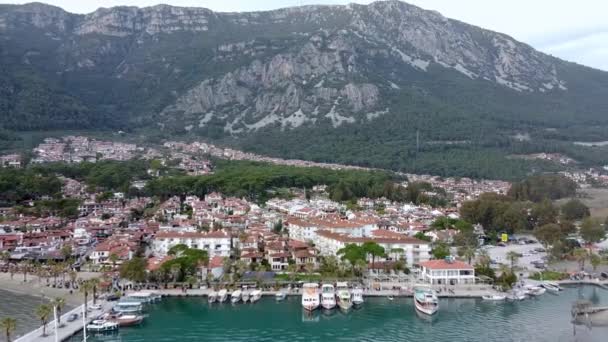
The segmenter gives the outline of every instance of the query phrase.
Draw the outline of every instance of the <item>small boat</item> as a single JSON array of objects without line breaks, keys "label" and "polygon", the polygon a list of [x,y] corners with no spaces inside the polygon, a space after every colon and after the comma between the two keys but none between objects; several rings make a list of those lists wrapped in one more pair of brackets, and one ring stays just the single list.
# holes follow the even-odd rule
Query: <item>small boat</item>
[{"label": "small boat", "polygon": [[518,290],[513,290],[510,295],[507,296],[507,299],[513,301],[520,301],[525,299],[526,298],[526,294],[524,291]]},{"label": "small boat", "polygon": [[261,299],[262,293],[262,291],[260,290],[253,290],[251,293],[250,298],[250,302],[253,303],[254,303]]},{"label": "small boat", "polygon": [[361,306],[364,302],[363,294],[363,290],[359,288],[355,288],[352,292],[352,301],[354,306]]},{"label": "small boat", "polygon": [[561,291],[561,287],[559,287],[559,285],[549,282],[545,282],[539,285],[548,291],[553,294],[557,294]]},{"label": "small boat", "polygon": [[144,318],[142,315],[126,314],[118,314],[114,315],[110,315],[105,319],[108,321],[117,323],[120,327],[124,327],[133,326],[141,324]]},{"label": "small boat", "polygon": [[546,289],[542,287],[538,286],[529,285],[525,287],[527,292],[526,293],[531,296],[539,296],[545,293],[546,291]]},{"label": "small boat", "polygon": [[250,298],[250,292],[246,290],[244,290],[243,292],[242,290],[242,294],[241,298],[244,303],[248,302]]},{"label": "small boat", "polygon": [[85,327],[88,331],[97,332],[101,332],[114,331],[118,329],[119,328],[119,324],[115,322],[111,322],[106,320],[98,319],[100,320],[94,320],[89,324]]},{"label": "small boat", "polygon": [[438,300],[436,293],[434,290],[427,288],[417,288],[414,292],[414,297],[415,309],[424,314],[431,315],[435,314],[438,310],[439,307]]},{"label": "small boat", "polygon": [[318,289],[318,284],[314,283],[305,283],[303,285],[302,300],[301,298],[303,308],[308,311],[313,311],[317,309],[320,305],[320,301]]},{"label": "small boat", "polygon": [[277,292],[275,295],[276,302],[277,301],[283,301],[287,296],[288,295],[284,292]]},{"label": "small boat", "polygon": [[482,296],[482,299],[488,301],[502,301],[506,299],[506,297],[505,295],[501,295],[496,294],[492,295],[486,295]]},{"label": "small boat", "polygon": [[228,293],[226,289],[222,289],[218,292],[217,299],[220,303],[221,303],[225,302],[228,296]]},{"label": "small boat", "polygon": [[345,282],[339,282],[336,284],[337,292],[337,304],[342,310],[346,311],[350,310],[353,304],[351,296],[351,294],[348,288],[348,284]]},{"label": "small boat", "polygon": [[330,284],[323,284],[321,288],[321,305],[324,309],[329,310],[335,308],[336,304],[336,296],[334,286]]},{"label": "small boat", "polygon": [[389,301],[393,301],[394,299],[394,297],[392,296],[387,296],[387,298]]},{"label": "small boat", "polygon": [[208,303],[213,303],[217,301],[218,299],[218,292],[214,291],[213,291],[208,294]]},{"label": "small boat", "polygon": [[242,291],[238,289],[234,291],[233,291],[231,295],[231,303],[237,303],[241,300],[242,292]]}]

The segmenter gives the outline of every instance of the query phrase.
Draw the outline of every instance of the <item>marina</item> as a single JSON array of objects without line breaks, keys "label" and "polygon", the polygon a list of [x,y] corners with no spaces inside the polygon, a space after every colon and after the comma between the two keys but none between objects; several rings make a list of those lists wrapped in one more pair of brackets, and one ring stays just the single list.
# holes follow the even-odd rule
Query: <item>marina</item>
[{"label": "marina", "polygon": [[[256,340],[291,341],[295,340],[318,341],[350,341],[354,339],[362,341],[429,340],[442,342],[458,340],[477,341],[604,341],[608,331],[607,327],[594,327],[590,330],[584,325],[572,325],[571,305],[580,297],[586,298],[596,306],[606,306],[608,302],[608,293],[596,286],[566,287],[558,296],[545,295],[522,301],[502,301],[497,303],[473,298],[438,298],[439,309],[436,315],[418,315],[411,297],[396,297],[391,301],[384,297],[367,297],[363,306],[348,311],[338,310],[317,310],[310,312],[302,308],[300,296],[288,296],[284,301],[278,302],[271,296],[265,296],[254,305],[242,304],[233,305],[229,303],[209,305],[205,297],[176,297],[164,298],[160,303],[147,307],[147,319],[139,326],[121,328],[115,334],[90,336],[88,341],[119,341],[123,342],[156,341],[172,341],[175,336],[180,336],[180,341],[251,341],[254,335]],[[68,341],[82,342],[82,335],[76,335]],[[538,323],[538,317],[543,317],[542,325]]]}]

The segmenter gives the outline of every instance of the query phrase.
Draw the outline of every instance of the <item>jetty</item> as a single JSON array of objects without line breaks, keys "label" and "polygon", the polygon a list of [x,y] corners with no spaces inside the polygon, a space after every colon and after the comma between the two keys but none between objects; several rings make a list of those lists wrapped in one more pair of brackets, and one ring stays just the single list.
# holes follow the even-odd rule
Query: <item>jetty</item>
[{"label": "jetty", "polygon": [[[90,307],[93,303],[92,301],[88,304],[89,310],[86,319],[83,320],[83,305],[77,307],[61,316],[61,325],[55,328],[55,320],[50,321],[47,325],[46,331],[46,335],[43,336],[43,330],[42,326],[14,340],[14,342],[45,342],[64,341],[83,330],[84,325],[89,323],[99,315],[110,310],[113,304],[114,303],[101,300],[97,300],[97,304],[101,305],[102,309],[100,310],[91,310]],[[78,319],[68,323],[67,318],[72,314],[78,314]]]},{"label": "jetty", "polygon": [[580,280],[565,280],[555,281],[560,285],[566,285],[564,286],[573,285],[590,285],[599,287],[608,290],[608,280],[590,279],[584,279]]}]

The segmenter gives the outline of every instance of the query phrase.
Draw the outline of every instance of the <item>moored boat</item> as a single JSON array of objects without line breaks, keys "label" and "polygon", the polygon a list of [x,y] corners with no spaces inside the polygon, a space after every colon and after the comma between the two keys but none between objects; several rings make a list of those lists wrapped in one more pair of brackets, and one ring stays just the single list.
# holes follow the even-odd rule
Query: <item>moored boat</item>
[{"label": "moored boat", "polygon": [[213,303],[217,301],[218,297],[218,292],[214,291],[213,291],[208,294],[208,303]]},{"label": "moored boat", "polygon": [[302,306],[308,311],[313,311],[319,307],[320,303],[318,288],[318,284],[314,283],[306,283],[303,285],[302,302]]},{"label": "moored boat", "polygon": [[492,295],[486,295],[482,296],[482,299],[488,301],[502,301],[506,299],[506,296],[504,295],[494,294]]},{"label": "moored boat", "polygon": [[260,290],[253,290],[251,293],[250,298],[250,302],[253,303],[254,303],[261,299],[262,293],[262,291]]},{"label": "moored boat", "polygon": [[321,306],[325,309],[330,310],[336,307],[336,296],[334,286],[330,284],[323,284],[321,288]]},{"label": "moored boat", "polygon": [[101,332],[114,331],[118,329],[119,328],[119,324],[115,322],[111,322],[106,320],[98,319],[99,320],[94,320],[86,326],[87,331],[96,332]]},{"label": "moored boat", "polygon": [[153,292],[149,292],[141,291],[140,292],[136,292],[128,294],[125,296],[129,299],[133,299],[138,301],[142,303],[152,303],[160,301],[162,298],[162,296]]},{"label": "moored boat", "polygon": [[236,289],[238,290],[233,291],[231,295],[231,302],[233,303],[237,303],[241,300],[242,292],[240,289]]},{"label": "moored boat", "polygon": [[352,290],[352,301],[354,306],[361,306],[364,302],[363,294],[363,290],[359,288],[356,288]]},{"label": "moored boat", "polygon": [[526,294],[524,291],[520,290],[513,290],[507,297],[508,300],[515,301],[520,301],[525,299],[526,298]]},{"label": "moored boat", "polygon": [[424,314],[431,315],[435,314],[439,308],[438,299],[436,294],[434,290],[426,288],[417,288],[414,292],[414,297],[415,309]]},{"label": "moored boat", "polygon": [[112,309],[113,312],[126,314],[137,313],[143,311],[143,305],[141,302],[135,301],[121,301],[116,304]]},{"label": "moored boat", "polygon": [[547,290],[549,292],[553,294],[557,294],[561,291],[561,287],[557,284],[550,282],[543,282],[540,286]]},{"label": "moored boat", "polygon": [[106,318],[107,321],[117,323],[120,327],[124,327],[133,326],[141,324],[145,316],[133,314],[117,314],[115,315],[108,315]]},{"label": "moored boat", "polygon": [[275,297],[276,301],[282,301],[286,298],[287,294],[284,292],[280,291],[275,294]]},{"label": "moored boat", "polygon": [[347,311],[351,308],[353,304],[351,296],[351,294],[348,288],[348,284],[345,282],[339,282],[336,284],[337,292],[337,304],[342,310]]},{"label": "moored boat", "polygon": [[242,295],[241,297],[243,302],[245,303],[249,301],[250,297],[250,292],[246,290],[244,290],[243,292],[242,290]]},{"label": "moored boat", "polygon": [[539,296],[545,293],[546,291],[546,289],[542,287],[538,286],[529,285],[525,287],[526,289],[526,293],[531,296]]},{"label": "moored boat", "polygon": [[228,293],[226,289],[222,289],[218,292],[217,299],[220,303],[221,303],[225,302],[228,296]]}]

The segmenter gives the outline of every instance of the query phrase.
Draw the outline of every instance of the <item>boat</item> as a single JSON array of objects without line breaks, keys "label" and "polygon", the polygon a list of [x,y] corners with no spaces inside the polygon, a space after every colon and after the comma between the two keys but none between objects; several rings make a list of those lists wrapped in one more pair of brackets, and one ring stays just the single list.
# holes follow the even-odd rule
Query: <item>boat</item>
[{"label": "boat", "polygon": [[347,311],[351,308],[353,304],[351,296],[351,294],[348,288],[348,284],[345,282],[339,282],[336,284],[337,292],[337,304],[342,310]]},{"label": "boat", "polygon": [[394,299],[394,297],[389,295],[388,297],[387,295],[387,299],[390,301],[393,301]]},{"label": "boat", "polygon": [[140,315],[132,314],[108,314],[104,317],[106,321],[118,323],[119,327],[125,327],[138,325],[143,322],[144,316]]},{"label": "boat", "polygon": [[243,292],[242,290],[242,295],[241,297],[243,302],[245,302],[245,303],[249,301],[250,297],[250,292],[246,290],[244,290]]},{"label": "boat", "polygon": [[354,306],[361,306],[364,302],[363,294],[363,290],[359,288],[355,288],[352,292],[352,301]]},{"label": "boat", "polygon": [[482,298],[483,300],[490,301],[502,301],[506,299],[506,296],[504,295],[495,294],[493,295],[483,295]]},{"label": "boat", "polygon": [[143,311],[143,305],[141,302],[135,301],[119,301],[112,309],[112,311],[118,313],[130,314],[131,313],[138,313],[142,311]]},{"label": "boat", "polygon": [[253,303],[254,303],[261,299],[262,293],[262,291],[260,290],[253,290],[251,293],[250,298],[250,302]]},{"label": "boat", "polygon": [[541,286],[545,289],[551,293],[556,294],[557,294],[562,290],[560,286],[557,284],[550,282],[544,282],[539,286]]},{"label": "boat", "polygon": [[287,296],[288,295],[284,292],[277,292],[275,295],[276,302],[277,301],[283,301]]},{"label": "boat", "polygon": [[217,301],[218,299],[218,292],[214,291],[213,291],[208,294],[208,303],[213,303]]},{"label": "boat", "polygon": [[231,301],[234,305],[234,303],[238,303],[241,300],[242,292],[240,289],[236,289],[238,290],[233,291],[231,295]]},{"label": "boat", "polygon": [[526,289],[526,293],[531,296],[539,296],[545,293],[546,291],[546,289],[542,287],[538,286],[528,285],[524,288]]},{"label": "boat", "polygon": [[333,285],[329,284],[323,284],[321,288],[321,305],[324,309],[329,310],[335,308],[336,304],[336,298],[335,289]]},{"label": "boat", "polygon": [[100,319],[96,320],[94,320],[86,326],[86,330],[93,332],[102,332],[113,331],[118,330],[119,326],[119,324],[115,322],[111,322],[106,320]]},{"label": "boat", "polygon": [[318,290],[318,284],[314,283],[304,283],[303,286],[302,300],[302,305],[306,311],[313,311],[318,308],[320,304],[320,300]]},{"label": "boat", "polygon": [[140,291],[141,292],[137,292],[131,293],[126,295],[127,298],[137,300],[143,303],[152,303],[160,301],[162,298],[162,296],[158,294],[152,292],[148,292]]},{"label": "boat", "polygon": [[221,289],[218,293],[217,297],[217,301],[219,301],[221,303],[225,302],[228,296],[228,293],[226,289]]},{"label": "boat", "polygon": [[507,296],[507,299],[513,301],[520,301],[525,299],[526,298],[526,294],[524,291],[518,290],[513,290],[510,295]]},{"label": "boat", "polygon": [[417,288],[414,292],[414,297],[415,309],[424,314],[428,315],[432,315],[437,312],[439,307],[438,300],[436,293],[434,290],[427,288]]}]

